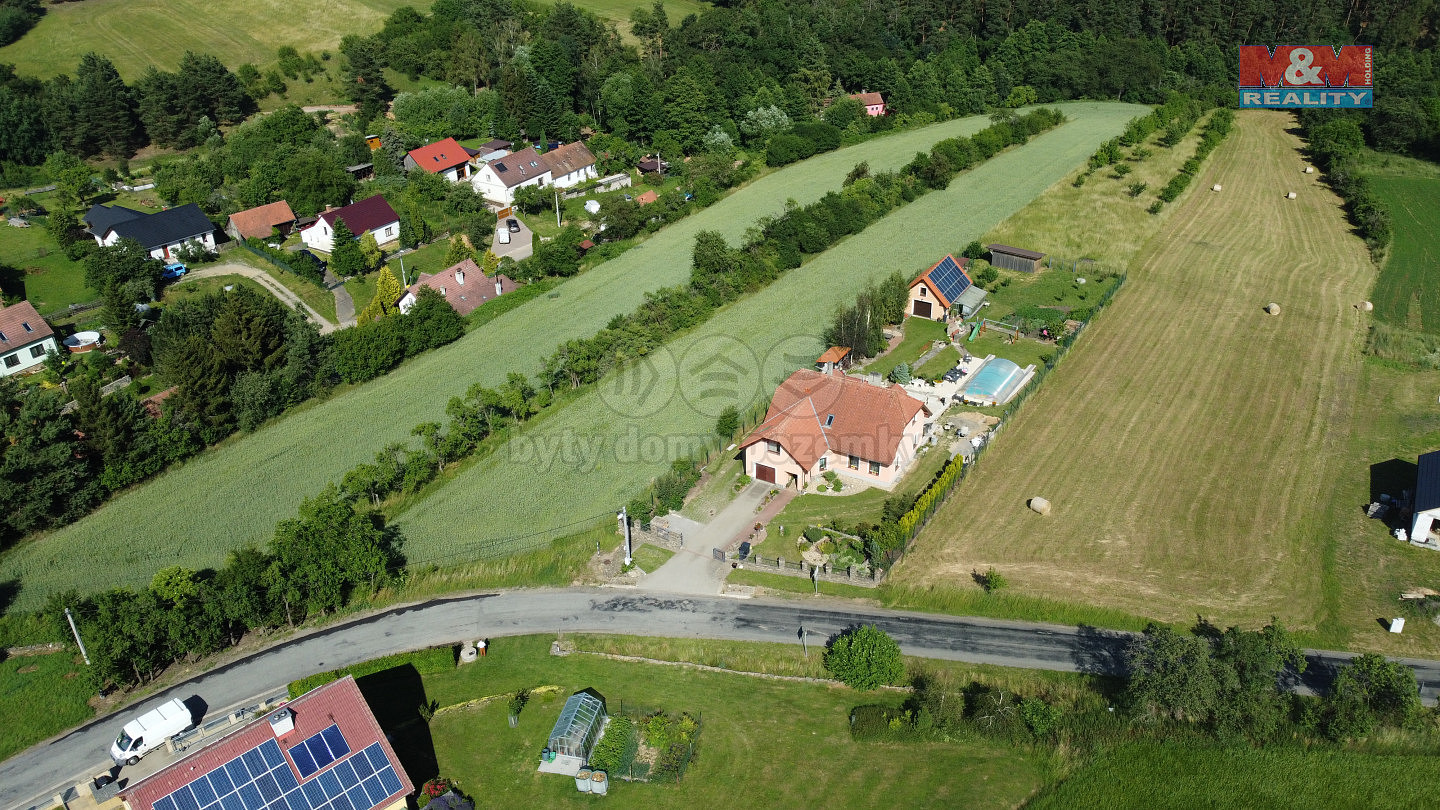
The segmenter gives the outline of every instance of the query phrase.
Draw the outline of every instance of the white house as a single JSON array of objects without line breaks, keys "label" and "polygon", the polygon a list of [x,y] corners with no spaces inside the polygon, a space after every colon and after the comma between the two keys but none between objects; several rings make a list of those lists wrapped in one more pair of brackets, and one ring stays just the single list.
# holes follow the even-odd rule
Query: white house
[{"label": "white house", "polygon": [[314,224],[301,231],[302,242],[312,249],[327,253],[333,252],[334,243],[334,229],[336,221],[343,221],[358,240],[367,232],[373,233],[378,244],[382,245],[399,239],[399,223],[398,216],[382,196],[378,195],[344,207],[330,210],[320,215]]},{"label": "white house", "polygon": [[560,146],[542,155],[532,147],[490,161],[482,165],[472,178],[474,189],[487,200],[500,205],[507,206],[513,204],[515,191],[524,186],[555,186],[566,188],[598,177],[594,157],[583,143],[576,142]]},{"label": "white house", "polygon": [[83,216],[88,231],[102,247],[112,245],[124,238],[136,240],[156,259],[171,260],[178,249],[187,243],[198,243],[208,250],[215,251],[215,226],[194,203],[150,214],[119,206],[108,206],[96,204]]},{"label": "white house", "polygon": [[51,350],[59,351],[54,331],[27,300],[8,306],[0,305],[0,376],[31,372],[43,364],[47,352]]},{"label": "white house", "polygon": [[472,159],[480,152],[466,149],[451,137],[410,151],[405,158],[404,165],[407,170],[419,168],[430,173],[437,174],[452,183],[470,178],[473,171]]}]

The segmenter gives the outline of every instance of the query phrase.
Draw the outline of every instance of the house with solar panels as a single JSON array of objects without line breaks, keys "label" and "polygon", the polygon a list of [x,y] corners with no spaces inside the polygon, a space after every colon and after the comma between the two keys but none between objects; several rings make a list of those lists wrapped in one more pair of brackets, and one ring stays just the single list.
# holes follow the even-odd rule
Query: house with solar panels
[{"label": "house with solar panels", "polygon": [[940,321],[944,321],[953,309],[961,318],[968,318],[978,311],[986,296],[986,291],[973,282],[966,270],[970,260],[966,258],[957,259],[948,253],[944,258],[928,269],[911,282],[906,312],[910,316]]},{"label": "house with solar panels", "polygon": [[351,676],[319,687],[181,759],[154,774],[126,786],[118,793],[129,810],[399,810],[414,788]]}]

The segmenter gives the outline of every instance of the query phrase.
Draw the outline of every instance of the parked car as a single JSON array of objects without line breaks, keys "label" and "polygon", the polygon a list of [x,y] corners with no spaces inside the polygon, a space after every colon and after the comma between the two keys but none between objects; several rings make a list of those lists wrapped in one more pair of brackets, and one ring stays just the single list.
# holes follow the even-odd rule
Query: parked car
[{"label": "parked car", "polygon": [[165,265],[162,271],[162,278],[168,280],[178,279],[187,273],[188,269],[185,264],[178,262],[173,262]]},{"label": "parked car", "polygon": [[510,232],[508,229],[498,231],[497,236],[497,240],[498,244],[507,245],[511,242]]},{"label": "parked car", "polygon": [[509,218],[506,222],[508,231],[512,233],[518,233],[520,229],[519,221],[515,218]]},{"label": "parked car", "polygon": [[752,544],[748,541],[743,541],[738,548],[738,555],[741,560],[747,559],[750,555]]}]

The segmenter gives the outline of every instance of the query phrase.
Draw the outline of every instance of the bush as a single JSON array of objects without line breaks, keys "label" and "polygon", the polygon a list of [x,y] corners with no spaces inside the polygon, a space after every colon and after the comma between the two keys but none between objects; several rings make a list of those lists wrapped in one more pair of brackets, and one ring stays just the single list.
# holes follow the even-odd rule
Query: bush
[{"label": "bush", "polygon": [[990,567],[986,572],[978,577],[979,583],[986,593],[994,593],[1007,587],[1008,581],[994,567]]},{"label": "bush", "polygon": [[824,654],[824,663],[827,670],[839,680],[855,689],[870,690],[883,685],[899,683],[905,677],[905,669],[898,644],[884,632],[871,625],[863,625],[838,636],[831,641]]},{"label": "bush", "polygon": [[592,769],[605,771],[612,774],[628,772],[633,762],[638,749],[638,735],[636,734],[634,721],[627,717],[620,716],[611,718],[601,738],[592,750],[588,765]]},{"label": "bush", "polygon": [[806,540],[812,543],[817,543],[825,539],[825,533],[821,529],[812,526],[805,529],[803,535]]}]

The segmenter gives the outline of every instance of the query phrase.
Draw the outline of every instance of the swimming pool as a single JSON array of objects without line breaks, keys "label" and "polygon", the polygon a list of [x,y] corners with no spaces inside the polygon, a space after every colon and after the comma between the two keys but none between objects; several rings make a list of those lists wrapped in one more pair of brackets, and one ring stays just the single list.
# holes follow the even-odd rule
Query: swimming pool
[{"label": "swimming pool", "polygon": [[991,405],[1002,403],[1008,400],[1025,376],[1023,370],[1011,361],[1001,358],[992,358],[975,374],[962,392],[963,399],[974,404]]}]

